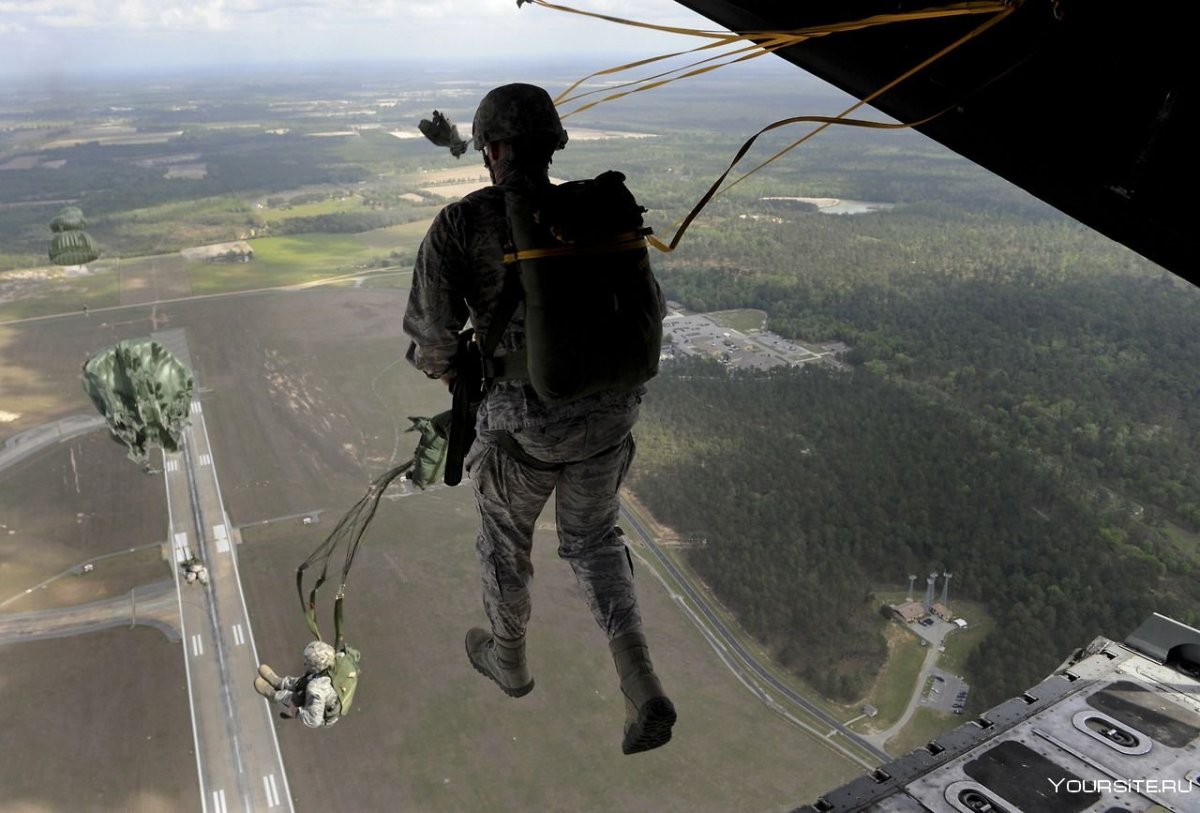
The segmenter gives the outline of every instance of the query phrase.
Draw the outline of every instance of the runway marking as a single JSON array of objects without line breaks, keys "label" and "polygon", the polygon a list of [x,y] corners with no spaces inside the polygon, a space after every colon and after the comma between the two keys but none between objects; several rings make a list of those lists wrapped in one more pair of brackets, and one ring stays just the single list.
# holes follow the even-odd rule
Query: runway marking
[{"label": "runway marking", "polygon": [[230,550],[230,544],[225,524],[213,525],[213,535],[216,541],[218,552],[225,553]]},{"label": "runway marking", "polygon": [[201,635],[197,634],[192,636],[192,646],[193,656],[199,656],[203,654],[203,644]]},{"label": "runway marking", "polygon": [[197,400],[193,400],[190,406],[190,410],[191,414],[198,414],[202,413],[202,407],[201,403]]},{"label": "runway marking", "polygon": [[175,534],[174,538],[175,550],[175,555],[177,563],[183,563],[189,556],[187,536],[186,532],[180,532]]},{"label": "runway marking", "polygon": [[178,459],[169,459],[166,461],[165,468],[166,472],[170,473],[177,472],[179,469]]},{"label": "runway marking", "polygon": [[218,813],[227,813],[224,790],[222,789],[213,791],[214,810]]},{"label": "runway marking", "polygon": [[268,807],[276,807],[280,805],[280,799],[274,774],[264,775],[263,779],[268,805]]},{"label": "runway marking", "polygon": [[199,466],[208,466],[212,464],[212,459],[211,455],[207,454],[199,454]]},{"label": "runway marking", "polygon": [[233,624],[232,629],[236,645],[240,646],[245,644],[245,640],[241,624]]}]

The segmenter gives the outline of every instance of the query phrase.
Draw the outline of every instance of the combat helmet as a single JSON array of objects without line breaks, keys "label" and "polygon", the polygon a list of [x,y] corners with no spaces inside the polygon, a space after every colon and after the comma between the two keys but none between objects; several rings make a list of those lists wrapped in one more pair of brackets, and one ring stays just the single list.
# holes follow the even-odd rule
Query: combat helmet
[{"label": "combat helmet", "polygon": [[480,103],[473,120],[473,145],[476,150],[482,150],[488,143],[496,141],[508,141],[521,136],[544,135],[556,140],[555,149],[561,149],[566,145],[568,137],[552,100],[545,89],[531,84],[515,83],[495,88],[488,93]]},{"label": "combat helmet", "polygon": [[303,653],[306,669],[313,672],[322,672],[332,668],[336,661],[336,652],[330,644],[317,640],[309,643],[305,648]]}]

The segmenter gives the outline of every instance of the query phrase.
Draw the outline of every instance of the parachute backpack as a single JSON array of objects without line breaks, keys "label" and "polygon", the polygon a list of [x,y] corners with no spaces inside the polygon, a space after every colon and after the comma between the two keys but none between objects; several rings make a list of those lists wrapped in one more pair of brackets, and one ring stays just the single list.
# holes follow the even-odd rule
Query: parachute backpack
[{"label": "parachute backpack", "polygon": [[611,170],[594,178],[534,189],[505,188],[505,205],[513,243],[504,258],[511,271],[483,355],[489,359],[521,296],[511,289],[521,288],[525,305],[525,371],[517,370],[510,360],[504,378],[526,377],[542,401],[553,404],[565,403],[606,390],[628,391],[656,375],[661,351],[663,315],[658,285],[651,271],[641,208],[625,185],[624,174]]}]

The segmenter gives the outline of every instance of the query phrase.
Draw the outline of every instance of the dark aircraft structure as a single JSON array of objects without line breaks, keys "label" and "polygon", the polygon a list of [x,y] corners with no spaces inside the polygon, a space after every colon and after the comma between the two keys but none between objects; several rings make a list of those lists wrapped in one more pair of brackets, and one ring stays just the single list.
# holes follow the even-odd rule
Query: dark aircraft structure
[{"label": "dark aircraft structure", "polygon": [[[1011,13],[1003,20],[879,96],[870,105],[901,122],[916,122],[941,113],[915,129],[1192,283],[1200,282],[1197,241],[1189,236],[1191,207],[1185,205],[1197,168],[1196,70],[1189,64],[1185,30],[1166,3],[1132,4],[1101,0],[1010,0]],[[981,24],[979,14],[890,24],[814,38],[776,51],[777,55],[862,100]],[[931,0],[808,0],[783,3],[772,0],[676,0],[733,32],[786,31],[933,8],[969,5]]]},{"label": "dark aircraft structure", "polygon": [[[1161,3],[1135,5],[1099,0],[1010,0],[1006,18],[872,100],[871,105],[902,123],[919,122],[919,131],[1185,279],[1200,284],[1197,241],[1188,236],[1187,184],[1197,177],[1195,154],[1187,145],[1196,143],[1196,72],[1185,66],[1184,30]],[[911,752],[799,809],[793,813],[1153,813],[1200,810],[1200,771],[1194,758],[1200,743],[1200,631],[1156,614],[1122,643],[1100,637],[1076,653],[1042,683]],[[815,38],[778,50],[776,54],[862,100],[981,25],[973,15],[890,24]],[[733,32],[789,31],[891,14],[967,5],[923,0],[808,0],[786,4],[768,0],[676,0]]]}]

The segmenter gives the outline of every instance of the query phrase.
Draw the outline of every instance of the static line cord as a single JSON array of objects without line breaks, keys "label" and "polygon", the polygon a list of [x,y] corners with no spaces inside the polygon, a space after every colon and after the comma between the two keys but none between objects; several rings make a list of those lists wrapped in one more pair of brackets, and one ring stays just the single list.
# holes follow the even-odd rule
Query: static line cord
[{"label": "static line cord", "polygon": [[[690,50],[640,60],[593,73],[575,82],[555,98],[555,104],[560,105],[615,88],[608,87],[571,95],[580,85],[591,79],[614,74],[667,59],[743,42],[750,44],[668,71],[617,85],[617,88],[637,87],[608,95],[563,114],[564,118],[602,103],[764,55],[818,36],[860,30],[886,24],[977,14],[993,14],[990,19],[836,116],[803,116],[787,118],[768,125],[749,138],[738,151],[733,160],[683,220],[673,226],[676,232],[668,244],[648,235],[647,241],[661,252],[674,251],[692,221],[709,202],[833,124],[880,129],[903,129],[921,126],[943,115],[950,107],[922,119],[906,123],[888,123],[847,118],[849,115],[1001,21],[1018,8],[1024,0],[981,0],[904,13],[877,15],[860,20],[784,31],[751,31],[738,34],[641,22],[572,8],[540,0],[518,0],[518,8],[525,3],[623,25],[716,40]],[[721,185],[736,165],[761,135],[777,128],[799,122],[819,123],[817,127],[742,175],[722,189]]]},{"label": "static line cord", "polygon": [[[950,106],[922,119],[906,123],[889,123],[851,119],[846,117],[902,82],[1007,18],[1018,6],[1014,4],[1005,7],[990,19],[848,108],[836,116],[802,116],[777,121],[765,127],[745,142],[729,166],[718,178],[691,211],[677,226],[677,230],[668,245],[650,235],[648,242],[661,252],[671,252],[676,248],[690,224],[711,199],[727,191],[833,124],[881,129],[904,129],[921,126],[932,121],[954,107]],[[817,122],[819,126],[777,152],[736,179],[723,189],[719,188],[733,168],[749,149],[760,135],[781,126],[802,121]]]},{"label": "static line cord", "polygon": [[635,80],[616,86],[623,87],[644,82],[653,84],[631,91],[612,95],[564,114],[563,118],[603,102],[619,98],[629,93],[645,90],[752,58],[748,56],[687,73],[665,81],[654,81],[687,68],[746,51],[756,51],[755,57],[817,37],[895,23],[975,14],[1000,12],[1005,4],[999,0],[982,0],[911,12],[877,15],[860,20],[781,31],[752,31],[737,33],[668,26],[630,20],[549,3],[544,0],[521,0],[555,10],[595,18],[618,24],[715,40],[694,49],[644,59],[595,72],[573,83],[554,100],[559,105],[611,89],[603,88],[571,96],[577,87],[593,78],[615,74],[656,62],[713,48],[744,42],[749,44],[731,52],[639,80]]}]

